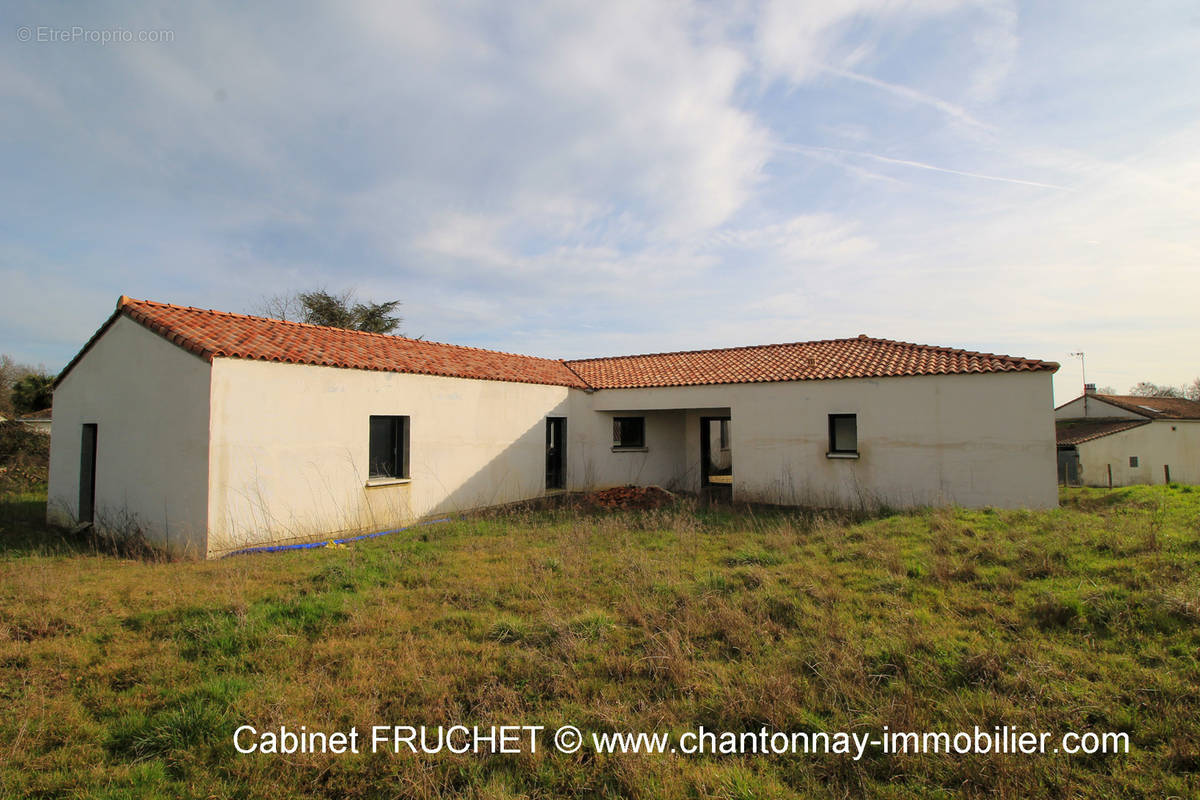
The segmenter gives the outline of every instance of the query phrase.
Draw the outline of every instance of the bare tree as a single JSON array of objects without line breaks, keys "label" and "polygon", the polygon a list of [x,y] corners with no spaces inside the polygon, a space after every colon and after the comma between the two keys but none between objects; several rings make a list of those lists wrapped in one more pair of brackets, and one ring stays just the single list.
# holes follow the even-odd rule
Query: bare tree
[{"label": "bare tree", "polygon": [[283,293],[262,297],[250,310],[252,314],[287,321],[299,321],[302,315],[302,307],[297,293]]},{"label": "bare tree", "polygon": [[1200,401],[1200,377],[1196,377],[1192,382],[1183,388],[1183,393],[1186,398],[1191,400]]},{"label": "bare tree", "polygon": [[1129,393],[1134,396],[1153,397],[1181,397],[1181,391],[1175,387],[1167,385],[1160,385],[1146,381],[1142,381],[1131,388]]}]

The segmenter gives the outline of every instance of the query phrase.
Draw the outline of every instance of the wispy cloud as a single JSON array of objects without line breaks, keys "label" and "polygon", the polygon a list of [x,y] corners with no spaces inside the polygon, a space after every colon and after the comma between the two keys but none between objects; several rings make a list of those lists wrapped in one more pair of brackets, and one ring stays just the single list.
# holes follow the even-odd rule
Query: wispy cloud
[{"label": "wispy cloud", "polygon": [[966,109],[961,106],[906,86],[881,80],[867,75],[828,65],[821,65],[821,70],[839,77],[875,88],[914,103],[934,108],[950,119],[992,133],[993,128],[977,119]]},{"label": "wispy cloud", "polygon": [[782,144],[777,146],[777,150],[808,155],[825,153],[867,159],[879,162],[971,178],[1062,191],[1074,191],[1068,187],[1030,180],[984,174],[976,172],[946,168],[918,161],[896,158],[873,153],[821,146]]}]

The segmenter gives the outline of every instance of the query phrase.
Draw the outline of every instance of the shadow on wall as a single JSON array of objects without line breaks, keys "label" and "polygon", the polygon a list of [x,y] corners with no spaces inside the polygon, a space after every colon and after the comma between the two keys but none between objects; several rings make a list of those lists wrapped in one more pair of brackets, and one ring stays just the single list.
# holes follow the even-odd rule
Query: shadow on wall
[{"label": "shadow on wall", "polygon": [[[539,497],[545,493],[545,418],[528,428],[458,486],[446,486],[432,469],[423,468],[427,462],[420,452],[412,452],[411,482],[367,487],[367,476],[351,451],[343,450],[340,457],[349,468],[327,469],[324,461],[310,460],[301,465],[310,497],[321,499],[301,512],[273,499],[263,480],[257,479],[249,486],[229,492],[236,500],[225,509],[225,534],[220,541],[210,541],[209,550],[215,554],[267,543],[282,544],[338,538],[354,534],[389,529],[425,517],[438,516]],[[432,496],[441,498],[423,506],[421,498],[428,495],[430,482],[439,488]]]},{"label": "shadow on wall", "polygon": [[[321,499],[314,508],[298,512],[273,500],[262,479],[230,495],[237,498],[225,511],[225,536],[219,541],[210,541],[209,548],[213,554],[269,543],[295,543],[335,538],[396,527],[423,518],[464,512],[540,497],[546,494],[545,416],[537,420],[458,485],[446,486],[413,442],[411,483],[366,488],[367,478],[350,450],[341,450],[339,469],[328,469],[328,460],[311,459],[298,466],[304,471],[309,497]],[[690,464],[683,446],[685,431],[682,421],[670,435],[680,439],[661,442],[662,452],[679,452],[667,471],[661,458],[653,462],[645,453],[621,454],[602,466],[594,456],[574,454],[576,447],[589,454],[594,447],[608,449],[610,443],[574,437],[568,428],[566,457],[567,487],[573,490],[606,488],[619,485],[651,483],[673,491],[686,491],[699,481],[699,464]],[[432,483],[438,491],[429,492]]]}]

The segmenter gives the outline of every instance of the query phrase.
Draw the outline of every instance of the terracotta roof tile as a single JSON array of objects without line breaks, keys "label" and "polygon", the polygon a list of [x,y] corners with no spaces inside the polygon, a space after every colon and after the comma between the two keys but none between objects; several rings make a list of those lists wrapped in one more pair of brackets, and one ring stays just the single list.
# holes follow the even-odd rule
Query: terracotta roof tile
[{"label": "terracotta roof tile", "polygon": [[380,371],[399,372],[541,384],[585,387],[583,381],[560,361],[395,336],[369,333],[132,299],[122,296],[116,312],[59,376],[60,381],[111,323],[122,314],[205,360],[224,357]]},{"label": "terracotta roof tile", "polygon": [[1123,431],[1149,424],[1149,420],[1080,418],[1071,420],[1061,420],[1056,423],[1056,437],[1058,445],[1072,445],[1079,444]]},{"label": "terracotta roof tile", "polygon": [[1118,407],[1154,419],[1200,419],[1200,402],[1181,398],[1136,396],[1130,395],[1108,395],[1096,394],[1092,396]]},{"label": "terracotta roof tile", "polygon": [[57,385],[119,316],[126,316],[205,360],[224,357],[361,369],[603,389],[897,376],[1038,371],[1055,371],[1057,363],[858,336],[854,338],[721,349],[561,361],[379,334],[374,334],[120,297],[116,311],[55,380]]},{"label": "terracotta roof tile", "polygon": [[861,335],[855,338],[694,351],[566,361],[568,365],[594,388],[625,388],[900,376],[1057,370],[1057,363],[865,337]]}]

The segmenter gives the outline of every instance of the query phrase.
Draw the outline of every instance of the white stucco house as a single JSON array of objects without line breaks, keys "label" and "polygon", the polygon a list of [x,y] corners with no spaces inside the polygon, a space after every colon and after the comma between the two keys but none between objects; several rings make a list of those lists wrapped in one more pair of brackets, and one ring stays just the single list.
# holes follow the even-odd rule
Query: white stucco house
[{"label": "white stucco house", "polygon": [[1055,409],[1057,435],[1059,482],[1068,484],[1103,487],[1171,483],[1200,484],[1200,402],[1178,398],[1099,394],[1090,391]]},{"label": "white stucco house", "polygon": [[135,528],[177,553],[205,557],[259,544],[331,538],[337,534],[388,529],[425,517],[541,496],[548,492],[635,484],[689,491],[728,491],[735,500],[828,506],[948,504],[1043,508],[1057,505],[1052,387],[1055,363],[857,336],[847,339],[570,361],[546,359],[122,298],[116,310],[61,374],[55,386],[49,493],[49,519],[60,524],[91,522],[101,529]]}]

